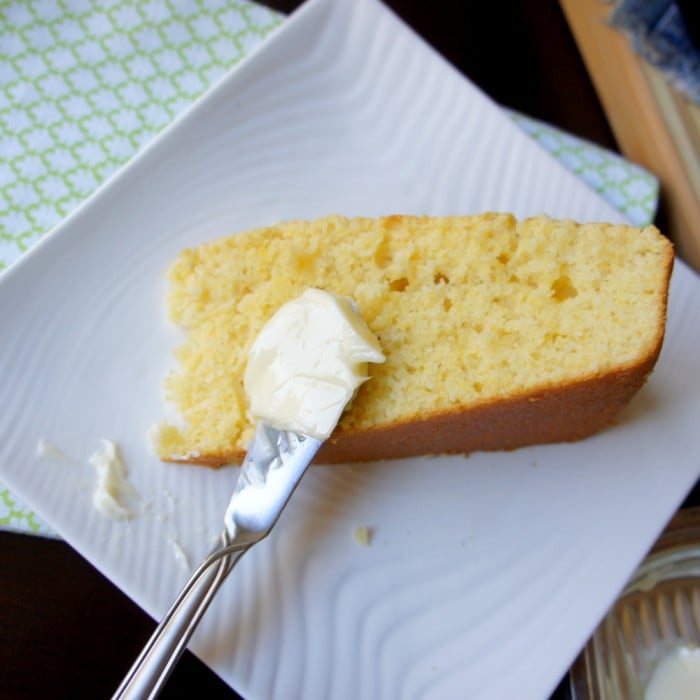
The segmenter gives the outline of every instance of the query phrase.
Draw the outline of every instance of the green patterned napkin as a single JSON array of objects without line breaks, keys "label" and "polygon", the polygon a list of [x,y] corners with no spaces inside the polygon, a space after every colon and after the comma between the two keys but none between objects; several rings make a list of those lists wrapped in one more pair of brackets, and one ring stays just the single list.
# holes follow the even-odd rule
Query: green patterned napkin
[{"label": "green patterned napkin", "polygon": [[510,114],[517,124],[568,169],[578,176],[635,226],[643,226],[652,222],[655,216],[659,193],[659,184],[655,176],[623,158],[596,145],[561,131],[551,126],[516,113]]},{"label": "green patterned napkin", "polygon": [[153,0],[144,2],[116,0],[32,0],[0,3],[0,270],[70,212],[92,191],[265,37],[281,20],[281,16],[255,4],[222,0]]},{"label": "green patterned napkin", "polygon": [[[31,0],[0,2],[0,270],[12,262],[73,209],[282,22],[283,16],[252,2],[227,0]],[[654,215],[659,188],[654,177],[616,155],[522,115],[511,114],[517,124],[618,209],[635,225],[649,223]],[[0,528],[54,536],[52,529],[0,483]]]}]

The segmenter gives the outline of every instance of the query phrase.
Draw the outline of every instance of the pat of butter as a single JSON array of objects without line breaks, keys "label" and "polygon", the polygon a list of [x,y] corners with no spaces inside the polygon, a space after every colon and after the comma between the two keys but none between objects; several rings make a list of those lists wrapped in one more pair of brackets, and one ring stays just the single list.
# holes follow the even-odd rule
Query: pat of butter
[{"label": "pat of butter", "polygon": [[244,386],[250,401],[250,409],[253,416],[280,430],[288,430],[322,440],[330,436],[345,408],[359,386],[368,378],[367,362],[381,363],[385,359],[378,342],[360,315],[358,307],[351,299],[317,289],[309,289],[299,297],[282,306],[263,328],[251,348],[244,377]]},{"label": "pat of butter", "polygon": [[681,646],[661,659],[657,665],[645,690],[645,700],[695,700],[700,697],[700,648]]}]

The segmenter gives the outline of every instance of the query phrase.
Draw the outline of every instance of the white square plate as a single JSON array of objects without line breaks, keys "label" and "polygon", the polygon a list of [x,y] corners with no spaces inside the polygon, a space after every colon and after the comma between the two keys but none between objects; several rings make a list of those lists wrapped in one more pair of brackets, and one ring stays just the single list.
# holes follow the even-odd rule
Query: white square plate
[{"label": "white square plate", "polygon": [[[528,138],[495,106],[375,0],[311,0],[199,103],[0,278],[0,368],[0,477],[99,569],[155,617],[160,617],[188,575],[181,553],[195,565],[218,532],[237,471],[162,464],[150,454],[146,433],[163,415],[161,385],[177,336],[165,321],[163,273],[181,249],[224,234],[285,219],[325,215],[442,214],[505,210],[524,216],[542,212],[575,219],[620,221],[621,217]],[[529,448],[514,452],[311,469],[271,536],[245,556],[220,592],[193,641],[192,649],[246,698],[542,698],[552,691],[626,580],[694,482],[700,469],[700,282],[679,262],[673,276],[667,338],[657,370],[615,428],[578,444]],[[86,460],[103,436],[118,442],[128,468],[138,515],[126,523],[101,517],[90,504],[95,475]],[[37,457],[36,446],[42,437],[58,445],[67,457]],[[374,528],[372,546],[358,547],[351,534],[358,525]]]}]

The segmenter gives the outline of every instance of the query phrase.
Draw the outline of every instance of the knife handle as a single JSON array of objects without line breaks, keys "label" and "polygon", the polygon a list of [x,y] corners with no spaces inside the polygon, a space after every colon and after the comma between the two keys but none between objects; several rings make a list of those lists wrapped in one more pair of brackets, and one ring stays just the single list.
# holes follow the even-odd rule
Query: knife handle
[{"label": "knife handle", "polygon": [[251,546],[250,542],[232,543],[226,530],[221,535],[221,541],[197,568],[157,627],[113,696],[112,700],[139,700],[156,697],[164,685],[213,597],[242,554]]}]

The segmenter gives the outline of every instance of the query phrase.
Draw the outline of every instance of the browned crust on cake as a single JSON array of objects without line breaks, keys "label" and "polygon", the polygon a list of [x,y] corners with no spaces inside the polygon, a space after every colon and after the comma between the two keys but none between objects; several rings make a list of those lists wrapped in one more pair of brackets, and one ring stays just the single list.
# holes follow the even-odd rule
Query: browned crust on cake
[{"label": "browned crust on cake", "polygon": [[[322,447],[314,462],[326,464],[401,458],[433,454],[467,454],[477,451],[509,450],[530,445],[574,441],[587,437],[611,425],[617,416],[644,384],[654,366],[661,348],[661,337],[655,348],[641,363],[600,376],[594,376],[569,384],[545,387],[516,397],[490,402],[359,432],[338,430]],[[245,452],[241,451],[229,454],[198,457],[195,463],[213,467],[241,463]]]},{"label": "browned crust on cake", "polygon": [[[654,365],[653,359],[640,366],[558,387],[549,387],[514,398],[506,399],[360,432],[339,432],[324,444],[313,462],[325,464],[405,458],[423,455],[452,454],[467,454],[477,451],[509,450],[530,445],[576,441],[592,435],[611,425],[621,410],[641,388]],[[226,455],[197,458],[197,463],[213,467],[241,463],[245,453],[241,451]]]},{"label": "browned crust on cake", "polygon": [[[361,431],[344,431],[341,424],[330,439],[323,444],[313,463],[327,464],[415,457],[420,455],[467,454],[478,451],[510,450],[531,445],[578,441],[611,426],[620,412],[643,386],[658,360],[664,339],[669,282],[674,260],[673,250],[670,245],[666,267],[666,292],[656,336],[646,355],[635,362],[608,372],[581,378],[573,382],[547,386],[518,395],[483,403],[460,407],[453,410]],[[230,453],[205,455],[186,459],[173,458],[165,461],[196,464],[214,468],[241,463],[246,454],[242,449]]]},{"label": "browned crust on cake", "polygon": [[324,444],[315,462],[330,463],[402,458],[428,454],[467,454],[477,451],[509,450],[530,445],[575,441],[589,436],[612,424],[618,414],[644,384],[655,362],[651,359],[639,367],[618,371],[603,377],[594,377],[571,384],[544,388],[539,391],[517,397],[495,401],[452,412],[370,430],[362,434],[342,433]]}]

